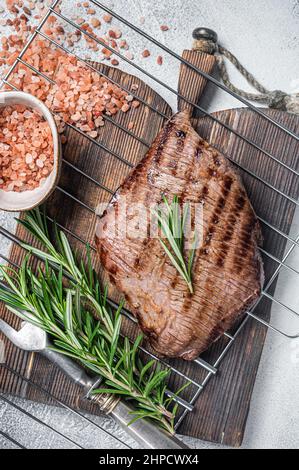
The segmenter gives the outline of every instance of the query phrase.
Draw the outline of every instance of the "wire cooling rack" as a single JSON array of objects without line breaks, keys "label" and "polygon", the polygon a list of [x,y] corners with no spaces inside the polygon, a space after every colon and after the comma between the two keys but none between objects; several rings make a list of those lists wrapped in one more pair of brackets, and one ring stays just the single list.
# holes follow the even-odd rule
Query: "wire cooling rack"
[{"label": "wire cooling rack", "polygon": [[[247,313],[243,321],[233,333],[225,332],[226,344],[212,364],[207,362],[200,357],[193,362],[205,372],[204,379],[200,382],[184,373],[179,367],[173,367],[161,360],[161,362],[171,368],[173,373],[179,375],[183,380],[191,381],[194,392],[192,397],[188,401],[181,398],[175,398],[181,409],[176,425],[177,430],[187,414],[192,411],[195,403],[205,386],[216,373],[223,359],[250,318],[254,319],[273,331],[291,339],[299,336],[284,331],[257,315],[256,308],[263,298],[281,308],[289,314],[298,317],[299,313],[269,293],[283,267],[294,274],[299,275],[298,269],[288,263],[291,254],[299,244],[299,235],[292,236],[284,232],[270,222],[258,216],[263,225],[285,240],[289,244],[282,260],[261,248],[262,254],[278,264],[263,289],[261,297]],[[57,7],[62,5],[64,0],[56,0],[48,10],[14,63],[1,82],[13,89],[18,89],[10,80],[12,73],[20,63],[27,67],[50,83],[55,84],[53,80],[27,62],[24,57],[34,40],[41,38],[48,40],[52,45],[75,57],[95,72],[105,76],[105,72],[100,72],[92,66],[90,62],[81,57],[54,38],[47,35],[43,28],[50,16],[54,15],[69,26],[109,50],[123,61],[129,64],[141,74],[186,102],[239,138],[283,167],[298,178],[298,171],[282,161],[278,156],[274,155],[246,136],[229,126],[197,104],[193,103],[170,86],[140,66],[130,60],[122,53],[113,49],[102,41],[83,29]],[[216,79],[196,67],[148,34],[101,3],[95,0],[89,0],[99,11],[109,13],[122,24],[163,51],[168,55],[191,69],[225,92],[232,96],[263,119],[269,122],[279,130],[295,140],[299,140],[298,136],[292,131],[232,91]],[[1,364],[7,375],[20,379],[25,383],[37,389],[54,403],[64,408],[68,413],[97,429],[99,433],[107,434],[112,440],[125,447],[131,447],[93,419],[74,409],[50,393],[39,384],[35,383],[17,371],[5,364]],[[43,419],[39,418],[24,406],[20,406],[13,398],[0,394],[3,403],[21,413],[65,440],[70,446],[81,447],[79,443],[65,435]],[[132,163],[103,144],[87,135],[70,123],[66,123],[67,126],[79,133],[95,145],[132,168]],[[241,168],[246,172],[297,207],[299,202],[293,197],[246,168]],[[64,158],[64,163],[91,181],[103,190],[113,195],[115,189],[107,187],[97,180],[88,175]],[[143,104],[151,109],[162,117],[167,118],[164,114],[140,97],[137,92],[133,92],[107,76],[109,80],[132,95]],[[131,131],[123,127],[108,116],[104,116],[105,119],[149,148],[151,143],[145,141]],[[59,185],[57,189],[87,210],[96,213],[94,209],[78,199]],[[14,436],[0,429],[0,435],[14,446],[24,448],[22,444],[16,440]],[[0,226],[0,235],[17,244],[21,242],[15,235]],[[87,242],[61,225],[60,228],[83,243]],[[127,310],[123,308],[123,313],[131,322],[136,322],[134,316]],[[141,347],[143,352],[152,358],[158,359],[153,353]],[[2,260],[13,264],[4,254],[0,254]],[[114,301],[110,300],[112,306],[117,307]]]}]

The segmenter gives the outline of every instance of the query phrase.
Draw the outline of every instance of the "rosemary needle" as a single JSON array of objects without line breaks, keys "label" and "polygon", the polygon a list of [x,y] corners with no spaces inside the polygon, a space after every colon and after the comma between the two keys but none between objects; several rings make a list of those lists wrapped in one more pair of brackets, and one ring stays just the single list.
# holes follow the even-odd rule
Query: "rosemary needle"
[{"label": "rosemary needle", "polygon": [[[177,406],[172,407],[173,397],[167,398],[165,393],[169,370],[161,368],[160,364],[154,361],[144,363],[139,354],[138,348],[142,341],[142,335],[139,335],[133,343],[121,336],[121,304],[115,313],[110,308],[107,303],[107,289],[102,290],[97,275],[91,265],[90,247],[86,246],[87,268],[81,259],[77,260],[64,233],[55,229],[55,244],[50,240],[45,215],[36,209],[27,214],[24,220],[18,221],[42,244],[42,250],[25,244],[21,245],[44,261],[44,268],[39,267],[36,274],[29,265],[29,255],[25,259],[19,271],[0,265],[0,275],[6,282],[8,288],[0,286],[0,298],[11,312],[43,329],[51,336],[55,350],[79,361],[87,368],[103,377],[103,386],[93,393],[110,393],[133,400],[136,409],[132,417],[132,422],[141,418],[151,419],[170,432],[174,432],[174,422]],[[68,284],[63,278],[64,274],[69,278]],[[188,383],[173,396],[181,392]]]},{"label": "rosemary needle", "polygon": [[[177,195],[174,196],[171,204],[170,205],[167,199],[163,194],[163,201],[165,205],[166,211],[162,212],[161,210],[153,211],[157,218],[158,224],[167,240],[170,247],[166,244],[162,238],[158,238],[161,244],[172,263],[185,281],[192,295],[194,291],[192,281],[192,269],[195,252],[195,248],[192,248],[189,252],[187,263],[185,260],[184,249],[185,241],[184,232],[189,210],[189,205],[185,205],[182,217],[179,203],[179,199]],[[193,246],[195,246],[195,239],[193,242]]]}]

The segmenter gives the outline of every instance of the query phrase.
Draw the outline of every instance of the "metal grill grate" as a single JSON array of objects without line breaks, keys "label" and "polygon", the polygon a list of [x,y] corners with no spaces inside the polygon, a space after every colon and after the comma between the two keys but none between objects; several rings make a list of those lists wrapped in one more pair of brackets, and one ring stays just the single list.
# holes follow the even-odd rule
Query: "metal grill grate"
[{"label": "metal grill grate", "polygon": [[[299,271],[294,267],[287,263],[290,255],[299,244],[299,234],[295,237],[289,235],[262,217],[258,217],[262,224],[289,243],[289,247],[281,260],[272,254],[261,248],[262,254],[276,262],[277,266],[264,288],[261,297],[251,309],[247,311],[247,315],[236,331],[232,333],[225,333],[227,343],[212,365],[201,358],[195,360],[196,365],[207,372],[201,384],[177,368],[170,366],[166,362],[160,361],[165,365],[172,368],[172,372],[191,382],[194,387],[194,393],[189,402],[182,399],[175,398],[181,407],[181,412],[176,423],[177,430],[188,412],[192,411],[194,404],[207,383],[216,373],[221,362],[250,317],[261,323],[266,327],[289,338],[297,338],[299,334],[291,334],[280,329],[259,317],[254,311],[263,298],[277,305],[291,315],[299,316],[299,313],[269,293],[270,288],[276,280],[282,268],[298,275]],[[197,104],[190,101],[168,85],[123,55],[83,29],[69,18],[56,9],[64,0],[56,0],[48,10],[46,14],[29,39],[26,45],[1,82],[16,90],[16,86],[10,82],[10,78],[19,62],[52,84],[56,84],[53,80],[24,60],[25,55],[34,40],[39,37],[48,41],[55,47],[75,57],[96,73],[105,76],[105,72],[100,72],[95,68],[89,62],[68,49],[43,31],[44,26],[51,15],[55,16],[84,35],[112,52],[139,72],[189,104],[239,138],[283,167],[292,174],[298,177],[298,171],[285,163],[277,156],[273,155],[214,116]],[[279,130],[294,139],[299,140],[296,134],[239,96],[214,78],[203,72],[149,35],[96,0],[89,0],[92,4],[103,11],[110,14],[120,22],[174,58],[202,76],[217,87],[228,93],[261,117],[269,122]],[[6,372],[15,376],[43,392],[61,406],[97,427],[102,432],[108,432],[92,420],[70,407],[37,384],[2,363],[1,367],[6,369]],[[297,207],[299,202],[291,196],[246,168],[241,167],[245,172]],[[134,166],[122,156],[90,137],[70,123],[65,124],[82,135],[95,145],[103,150],[129,167]],[[104,191],[113,194],[115,188],[109,188],[87,174],[64,158],[63,163],[70,167]],[[106,76],[108,80],[134,96],[140,102],[164,118],[169,118],[137,94]],[[133,138],[137,139],[146,149],[150,147],[150,142],[145,141],[107,116],[103,117]],[[58,186],[57,190],[73,200],[86,210],[95,213],[95,208],[90,207],[63,188]],[[38,421],[36,417],[19,406],[6,396],[0,395],[2,401],[10,406]],[[0,226],[0,234],[16,244],[22,242],[13,234]],[[24,447],[6,432],[0,431],[0,435],[19,447]],[[72,232],[65,227],[58,225],[69,235],[76,238],[79,242],[86,243],[78,234]],[[123,308],[123,314],[132,321],[137,322],[132,314]],[[153,353],[142,348],[143,352],[152,358],[158,359]],[[79,444],[64,436],[72,444],[81,448]],[[0,254],[1,259],[11,264],[8,258]],[[53,430],[48,423],[38,422]],[[115,303],[110,299],[111,306],[116,307]],[[236,162],[232,160],[234,164],[238,166]],[[54,429],[57,434],[61,433]]]}]

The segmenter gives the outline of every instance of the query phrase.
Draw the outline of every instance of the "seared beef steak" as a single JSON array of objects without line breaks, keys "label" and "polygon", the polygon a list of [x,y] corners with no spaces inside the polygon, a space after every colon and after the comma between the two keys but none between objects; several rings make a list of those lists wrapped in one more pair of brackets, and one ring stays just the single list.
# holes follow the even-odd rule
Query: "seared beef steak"
[{"label": "seared beef steak", "polygon": [[[226,158],[200,138],[192,127],[187,114],[183,112],[174,116],[160,133],[144,158],[132,172],[118,191],[98,223],[96,239],[101,261],[111,280],[123,294],[155,350],[162,355],[172,357],[181,357],[188,360],[194,359],[224,332],[229,329],[240,316],[260,295],[263,279],[263,270],[258,248],[260,238],[260,228],[239,176]],[[125,236],[116,216],[126,217],[120,206],[125,198],[127,207],[137,203],[147,206],[160,203],[162,193],[170,200],[176,194],[182,202],[199,203],[203,204],[203,243],[196,251],[192,272],[194,295],[190,294],[187,285],[169,259],[157,238],[140,238]]]}]

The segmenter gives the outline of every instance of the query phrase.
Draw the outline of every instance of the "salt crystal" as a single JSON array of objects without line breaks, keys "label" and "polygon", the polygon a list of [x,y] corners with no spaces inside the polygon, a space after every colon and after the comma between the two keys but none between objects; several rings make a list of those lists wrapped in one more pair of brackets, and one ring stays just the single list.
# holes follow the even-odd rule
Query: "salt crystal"
[{"label": "salt crystal", "polygon": [[142,53],[142,57],[146,58],[150,56],[150,51],[147,49],[145,49]]},{"label": "salt crystal", "polygon": [[[0,183],[0,189],[7,191],[13,191],[20,192],[35,188],[39,186],[40,175],[36,171],[36,167],[33,159],[37,157],[38,165],[42,164],[44,167],[43,159],[48,167],[53,167],[53,145],[52,136],[50,128],[42,116],[35,110],[29,109],[22,105],[15,105],[10,107],[8,106],[0,109],[0,130],[2,133],[4,141],[0,143],[0,150],[3,156],[2,160],[0,155],[0,170],[2,170],[2,175]],[[47,147],[42,155],[40,147]],[[36,150],[33,150],[33,145],[35,145]]]},{"label": "salt crystal", "polygon": [[134,108],[138,108],[140,106],[140,102],[136,100],[135,99],[132,103],[132,107]]},{"label": "salt crystal", "polygon": [[73,115],[72,114],[71,119],[74,121],[79,121],[81,118],[81,114],[77,113]]},{"label": "salt crystal", "polygon": [[43,168],[44,166],[44,162],[42,160],[38,159],[36,160],[36,164],[39,168]]},{"label": "salt crystal", "polygon": [[88,132],[88,135],[93,138],[96,138],[98,134],[97,135],[97,131],[90,131],[92,132]]},{"label": "salt crystal", "polygon": [[128,51],[127,51],[125,55],[129,60],[133,60],[134,58],[134,56],[132,52]]},{"label": "salt crystal", "polygon": [[7,185],[7,190],[9,191],[13,191],[14,189],[15,182],[13,182]]},{"label": "salt crystal", "polygon": [[131,107],[127,104],[124,104],[121,109],[123,112],[127,112],[130,108]]},{"label": "salt crystal", "polygon": [[101,24],[100,20],[97,20],[99,19],[93,17],[91,20],[91,23],[94,28],[99,28],[97,27],[101,26]]},{"label": "salt crystal", "polygon": [[[65,122],[75,122],[76,126],[86,132],[96,132],[96,128],[103,127],[105,123],[101,114],[115,115],[120,109],[127,110],[127,106],[134,102],[126,99],[127,93],[103,77],[89,69],[74,57],[70,57],[61,50],[52,46],[45,39],[40,38],[32,44],[26,53],[28,62],[54,79],[57,84],[53,85],[41,79],[31,70],[20,64],[12,74],[11,80],[20,90],[28,92],[40,98],[54,112],[59,134],[65,131]],[[33,160],[39,159],[42,152],[48,156],[45,165],[49,160],[52,151],[48,146],[48,137],[33,132],[28,140],[27,131],[21,130],[12,133],[8,130],[5,136],[5,140],[17,143],[20,138],[31,143],[25,150],[32,155]],[[7,52],[4,51],[4,58],[9,66],[15,60],[28,36],[33,31],[29,29],[19,34],[14,34],[16,42],[12,41]],[[121,46],[125,49],[128,59],[132,60],[134,56],[128,49],[127,41],[117,43],[116,39],[122,35],[119,28],[111,28],[113,38],[99,37],[102,42],[116,50]],[[63,30],[57,18],[51,17],[47,20],[45,33],[57,39],[57,32],[63,34]],[[87,32],[95,34],[91,27],[101,27],[101,21],[93,16],[90,21],[90,26],[78,12],[75,19]],[[76,30],[66,34],[66,40],[75,43],[82,37],[81,31]],[[118,65],[118,60],[112,56],[113,52],[104,46],[103,51],[105,60],[111,60],[111,65]],[[102,20],[110,24],[113,16],[106,14]],[[96,48],[90,37],[87,42],[92,48]],[[41,178],[38,173],[31,178]],[[14,121],[20,121],[16,116]],[[36,155],[34,155],[33,147],[36,151]]]},{"label": "salt crystal", "polygon": [[112,15],[108,14],[106,14],[103,16],[103,20],[107,23],[111,23],[112,19]]}]

